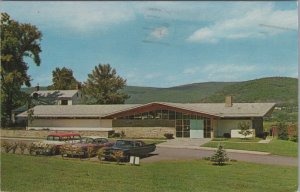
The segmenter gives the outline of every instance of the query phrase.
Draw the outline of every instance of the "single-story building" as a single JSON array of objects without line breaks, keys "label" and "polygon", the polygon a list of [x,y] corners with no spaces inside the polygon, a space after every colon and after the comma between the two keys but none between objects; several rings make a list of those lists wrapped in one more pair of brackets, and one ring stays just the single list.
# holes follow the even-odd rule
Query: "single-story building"
[{"label": "single-story building", "polygon": [[[275,103],[232,103],[232,98],[228,97],[224,103],[180,103],[158,102],[153,102],[145,104],[124,104],[102,105],[42,105],[34,107],[34,120],[28,125],[27,129],[39,129],[73,131],[112,131],[119,132],[124,131],[126,136],[130,137],[149,138],[154,138],[163,137],[165,133],[172,133],[177,138],[211,138],[224,135],[224,133],[229,133],[233,130],[238,129],[239,122],[247,122],[250,126],[250,128],[255,129],[256,134],[263,132],[263,117],[270,115],[275,107]],[[25,112],[17,116],[27,118],[27,113]]]}]

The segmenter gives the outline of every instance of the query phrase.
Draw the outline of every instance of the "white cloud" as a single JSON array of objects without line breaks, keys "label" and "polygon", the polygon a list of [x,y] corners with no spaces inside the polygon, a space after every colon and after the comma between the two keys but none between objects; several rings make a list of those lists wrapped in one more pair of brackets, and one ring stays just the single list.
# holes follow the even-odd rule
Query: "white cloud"
[{"label": "white cloud", "polygon": [[72,31],[82,32],[95,31],[99,30],[104,29],[104,30],[113,25],[114,25],[133,20],[135,19],[135,15],[134,11],[126,6],[126,4],[119,5],[117,2],[41,2],[5,2],[2,9],[7,12],[20,21],[29,22],[41,26],[51,28],[57,28],[59,29],[66,28]]},{"label": "white cloud", "polygon": [[[250,36],[254,36],[253,29],[262,28],[256,26],[261,22],[267,24],[279,26],[287,26],[294,27],[297,20],[297,14],[296,10],[291,11],[289,10],[282,11],[274,10],[271,2],[175,2],[102,2],[56,2],[3,2],[1,9],[10,13],[21,21],[25,21],[45,27],[63,29],[67,28],[71,31],[83,32],[92,31],[105,30],[112,26],[134,20],[139,15],[143,15],[145,20],[150,21],[166,22],[173,26],[175,20],[181,21],[214,22],[215,24],[203,29],[201,28],[189,37],[188,40],[194,42],[201,42],[207,40],[208,42],[213,43],[222,38],[244,38]],[[153,31],[153,35],[160,38],[165,37],[158,34],[164,31],[164,35],[168,35],[170,30],[164,27],[163,31]],[[146,17],[150,15],[154,16],[152,20]],[[273,29],[266,28],[267,31],[277,31]]]},{"label": "white cloud", "polygon": [[274,35],[293,30],[293,29],[297,30],[297,10],[275,10],[270,6],[265,7],[253,9],[246,12],[239,17],[223,20],[216,22],[212,25],[198,29],[191,35],[187,39],[187,41],[192,42],[198,42],[215,43],[222,39],[231,39],[254,38],[260,38],[266,35]]}]

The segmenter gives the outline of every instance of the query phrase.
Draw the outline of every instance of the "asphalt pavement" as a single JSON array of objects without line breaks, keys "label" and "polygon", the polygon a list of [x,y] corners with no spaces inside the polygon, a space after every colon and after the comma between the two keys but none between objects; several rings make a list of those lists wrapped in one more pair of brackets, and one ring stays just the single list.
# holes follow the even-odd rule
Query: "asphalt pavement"
[{"label": "asphalt pavement", "polygon": [[[199,149],[176,148],[161,147],[157,147],[155,152],[152,153],[149,157],[141,159],[141,162],[153,162],[169,160],[194,160],[201,159],[204,157],[211,157],[214,152],[213,150]],[[262,164],[281,165],[294,166],[298,166],[298,158],[272,155],[258,154],[247,153],[233,152],[227,152],[228,157],[235,160],[240,161],[258,163]]]}]

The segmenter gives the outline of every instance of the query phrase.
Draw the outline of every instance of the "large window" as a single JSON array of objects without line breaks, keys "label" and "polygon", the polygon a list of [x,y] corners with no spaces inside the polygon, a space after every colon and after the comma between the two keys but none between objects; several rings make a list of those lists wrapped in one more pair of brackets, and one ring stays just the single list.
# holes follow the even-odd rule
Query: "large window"
[{"label": "large window", "polygon": [[120,117],[113,121],[113,127],[175,127],[176,131],[176,137],[183,137],[190,138],[190,120],[204,120],[204,137],[210,138],[211,124],[211,120],[210,118],[199,115],[192,114],[169,110],[163,109],[157,109],[159,110],[147,111],[149,112],[138,113],[132,114],[128,116]]}]

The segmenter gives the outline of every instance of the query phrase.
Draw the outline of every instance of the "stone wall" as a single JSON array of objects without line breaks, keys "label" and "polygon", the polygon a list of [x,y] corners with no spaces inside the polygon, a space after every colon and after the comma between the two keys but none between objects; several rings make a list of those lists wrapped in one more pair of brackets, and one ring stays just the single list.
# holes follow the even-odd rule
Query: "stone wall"
[{"label": "stone wall", "polygon": [[119,133],[124,130],[126,137],[131,138],[164,138],[164,134],[167,133],[172,133],[175,137],[175,128],[173,127],[113,127],[113,129],[114,131]]},{"label": "stone wall", "polygon": [[108,132],[106,131],[57,131],[39,130],[7,130],[1,129],[1,137],[25,137],[32,138],[46,138],[48,134],[55,133],[78,133],[82,135],[80,136],[93,136],[108,137]]}]

